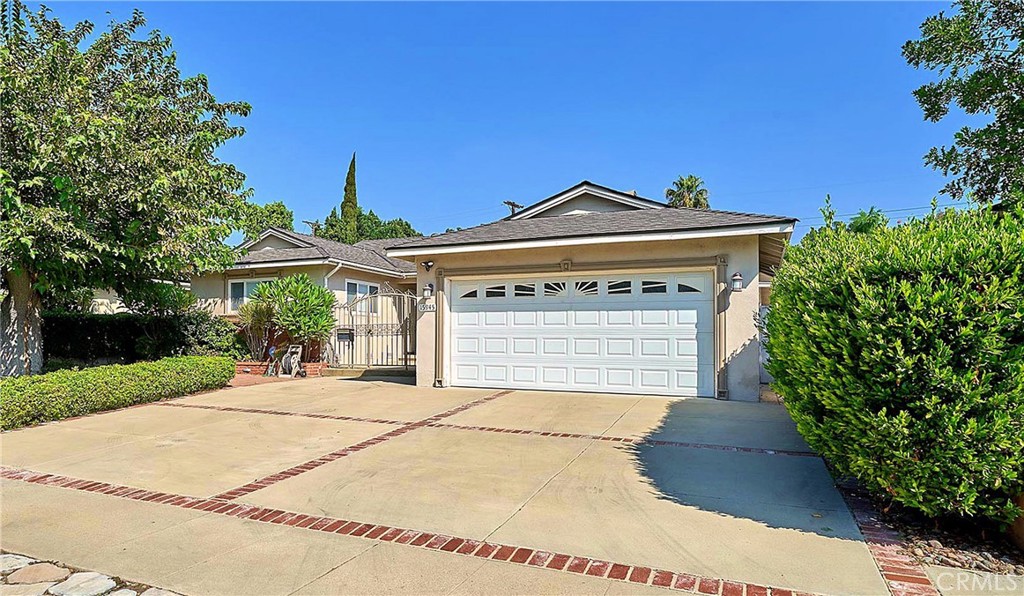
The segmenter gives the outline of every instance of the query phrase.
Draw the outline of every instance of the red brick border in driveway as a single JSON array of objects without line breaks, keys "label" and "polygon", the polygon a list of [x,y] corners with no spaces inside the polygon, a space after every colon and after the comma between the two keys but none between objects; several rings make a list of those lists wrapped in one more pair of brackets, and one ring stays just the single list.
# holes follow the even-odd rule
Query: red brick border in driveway
[{"label": "red brick border in driveway", "polygon": [[[819,457],[817,453],[806,451],[744,447],[724,445],[615,436],[505,428],[463,425],[437,422],[431,422],[420,426],[474,431],[562,438],[586,439],[607,441],[638,445],[648,445],[717,450],[720,451],[805,457]],[[249,408],[173,402],[158,402],[153,405],[184,408],[196,408],[219,411],[289,416],[398,425],[409,425],[418,424],[423,421],[405,421],[286,411],[257,408]],[[441,414],[442,419],[459,412]]]},{"label": "red brick border in driveway", "polygon": [[883,521],[868,499],[849,493],[850,486],[840,484],[839,489],[865,539],[866,544],[890,591],[895,596],[939,596],[940,592],[936,588],[921,566],[907,554],[906,543],[898,532]]},{"label": "red brick border in driveway", "polygon": [[0,466],[0,478],[76,490],[200,511],[266,523],[284,525],[307,530],[346,535],[371,540],[396,543],[470,557],[475,557],[625,582],[688,591],[714,596],[808,596],[802,592],[747,583],[593,559],[585,557],[419,531],[329,517],[316,516],[222,500],[173,494]]},{"label": "red brick border in driveway", "polygon": [[[372,438],[265,477],[214,496],[214,499],[232,500],[317,468],[351,454],[425,426],[513,392],[511,391],[500,391],[482,397],[419,421],[407,423],[384,421],[384,423],[404,425]],[[300,415],[284,411],[283,415]],[[313,414],[304,416],[321,417],[325,416]]]}]

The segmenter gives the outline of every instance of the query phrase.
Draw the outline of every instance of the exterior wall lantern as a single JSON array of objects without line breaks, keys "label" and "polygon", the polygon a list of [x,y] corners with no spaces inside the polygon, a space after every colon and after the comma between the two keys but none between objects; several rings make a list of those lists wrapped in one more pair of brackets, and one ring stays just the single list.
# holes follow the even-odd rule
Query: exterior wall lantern
[{"label": "exterior wall lantern", "polygon": [[731,292],[739,292],[743,290],[743,275],[739,272],[735,272],[731,277]]},{"label": "exterior wall lantern", "polygon": [[422,296],[425,298],[429,298],[433,295],[434,287],[434,283],[428,283],[423,286],[422,291]]}]

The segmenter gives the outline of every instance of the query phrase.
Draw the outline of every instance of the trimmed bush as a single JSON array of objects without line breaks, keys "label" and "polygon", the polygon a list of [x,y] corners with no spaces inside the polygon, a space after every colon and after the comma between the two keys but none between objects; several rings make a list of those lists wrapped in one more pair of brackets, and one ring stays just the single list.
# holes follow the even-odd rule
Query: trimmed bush
[{"label": "trimmed bush", "polygon": [[766,325],[773,383],[806,440],[842,473],[856,477],[874,491],[931,516],[946,514],[980,515],[1006,524],[1022,513],[1013,500],[1024,489],[1024,210],[1000,212],[988,210],[950,211],[860,235],[829,223],[790,249],[773,283],[771,310]]},{"label": "trimmed bush", "polygon": [[78,370],[62,370],[42,375],[0,378],[0,429],[8,429],[191,394],[201,391],[225,387],[235,374],[234,359],[222,357],[184,356],[126,365],[110,365]]},{"label": "trimmed bush", "polygon": [[69,312],[46,312],[43,316],[43,344],[46,361],[54,359],[88,363],[133,362],[178,355],[219,355],[242,358],[246,351],[236,325],[199,309],[183,313],[160,316],[129,313],[109,314],[92,314]]}]

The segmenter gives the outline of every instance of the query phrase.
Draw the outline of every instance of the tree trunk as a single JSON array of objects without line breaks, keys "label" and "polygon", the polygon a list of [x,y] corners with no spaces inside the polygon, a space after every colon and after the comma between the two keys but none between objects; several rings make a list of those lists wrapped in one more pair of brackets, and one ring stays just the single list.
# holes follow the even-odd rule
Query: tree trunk
[{"label": "tree trunk", "polygon": [[2,272],[7,292],[0,303],[0,330],[2,334],[0,345],[0,377],[39,373],[42,368],[41,297],[32,285],[28,272],[7,270]]},{"label": "tree trunk", "polygon": [[[1011,539],[1024,552],[1024,516],[1021,516],[1013,523],[1009,531]],[[1024,494],[1017,497],[1017,505],[1023,509],[1024,509]]]}]

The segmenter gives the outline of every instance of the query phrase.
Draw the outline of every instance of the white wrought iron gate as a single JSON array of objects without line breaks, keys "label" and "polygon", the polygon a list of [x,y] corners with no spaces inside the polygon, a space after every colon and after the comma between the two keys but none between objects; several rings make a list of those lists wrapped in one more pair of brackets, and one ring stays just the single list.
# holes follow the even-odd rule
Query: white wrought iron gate
[{"label": "white wrought iron gate", "polygon": [[398,368],[411,369],[415,367],[417,297],[413,294],[390,289],[357,298],[334,309],[337,326],[328,343],[327,360],[334,366],[358,368]]}]

